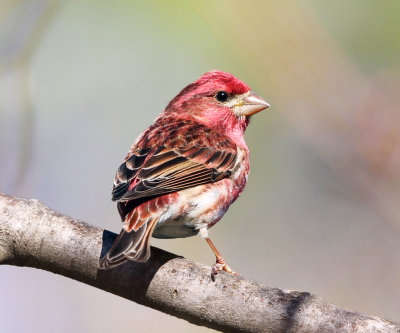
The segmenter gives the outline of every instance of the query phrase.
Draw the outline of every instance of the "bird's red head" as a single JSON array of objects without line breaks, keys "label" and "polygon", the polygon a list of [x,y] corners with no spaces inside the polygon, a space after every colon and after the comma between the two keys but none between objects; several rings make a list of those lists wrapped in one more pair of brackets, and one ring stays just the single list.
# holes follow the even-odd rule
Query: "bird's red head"
[{"label": "bird's red head", "polygon": [[166,114],[174,113],[177,117],[188,118],[194,118],[199,122],[224,133],[238,144],[245,146],[243,138],[243,134],[249,122],[249,117],[254,114],[270,106],[268,103],[260,97],[253,93],[248,86],[248,85],[229,73],[216,70],[206,73],[196,81],[183,89],[169,104],[163,113]]},{"label": "bird's red head", "polygon": [[218,90],[225,91],[229,94],[234,95],[238,95],[243,94],[251,90],[250,89],[249,86],[231,74],[230,73],[214,70],[206,73],[198,79],[195,83],[199,88],[199,90],[208,91]]}]

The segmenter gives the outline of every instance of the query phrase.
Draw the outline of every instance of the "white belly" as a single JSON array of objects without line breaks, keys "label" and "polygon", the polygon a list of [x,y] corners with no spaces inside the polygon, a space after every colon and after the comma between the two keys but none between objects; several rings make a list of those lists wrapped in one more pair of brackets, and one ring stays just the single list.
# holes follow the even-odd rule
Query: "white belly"
[{"label": "white belly", "polygon": [[229,196],[232,186],[232,180],[226,179],[218,182],[220,186],[214,186],[218,183],[212,184],[202,185],[187,189],[179,192],[179,199],[177,203],[169,207],[166,211],[160,218],[158,223],[153,233],[153,237],[158,238],[181,238],[196,235],[200,233],[203,237],[207,237],[207,229],[222,218],[230,204],[230,201],[227,205],[227,199]]}]

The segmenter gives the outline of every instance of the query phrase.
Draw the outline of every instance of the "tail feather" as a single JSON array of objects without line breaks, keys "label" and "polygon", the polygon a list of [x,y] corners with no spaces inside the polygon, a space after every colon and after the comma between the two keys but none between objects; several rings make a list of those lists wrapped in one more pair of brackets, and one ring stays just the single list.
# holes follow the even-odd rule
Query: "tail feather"
[{"label": "tail feather", "polygon": [[128,232],[123,229],[115,240],[107,254],[100,260],[99,267],[101,269],[111,269],[124,263],[128,260],[138,262],[147,262],[151,255],[150,244],[150,238],[157,223],[158,218],[156,218],[143,225],[143,226],[136,231],[133,230]]}]

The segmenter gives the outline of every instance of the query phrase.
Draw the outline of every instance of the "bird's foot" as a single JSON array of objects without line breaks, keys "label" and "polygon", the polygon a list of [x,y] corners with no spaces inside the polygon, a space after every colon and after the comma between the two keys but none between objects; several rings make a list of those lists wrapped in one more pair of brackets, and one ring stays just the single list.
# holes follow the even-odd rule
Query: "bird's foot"
[{"label": "bird's foot", "polygon": [[224,271],[234,275],[239,275],[239,274],[235,272],[228,266],[226,262],[223,258],[218,258],[220,259],[217,259],[215,264],[212,267],[211,278],[214,283],[215,281],[215,275],[217,275],[219,271]]}]

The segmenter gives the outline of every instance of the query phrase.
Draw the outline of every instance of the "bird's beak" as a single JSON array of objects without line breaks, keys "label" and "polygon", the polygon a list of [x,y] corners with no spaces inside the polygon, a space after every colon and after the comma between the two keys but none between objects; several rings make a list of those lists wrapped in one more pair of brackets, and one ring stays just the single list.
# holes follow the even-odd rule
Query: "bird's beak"
[{"label": "bird's beak", "polygon": [[235,111],[238,116],[250,116],[267,108],[271,105],[270,104],[264,100],[264,99],[252,92],[249,93],[245,94],[244,94],[239,103],[235,107]]}]

